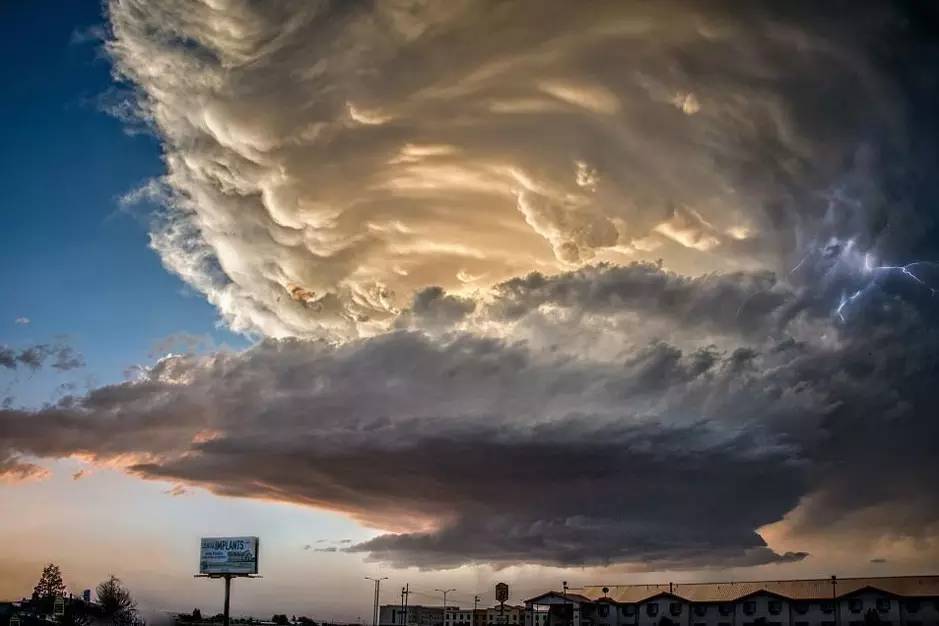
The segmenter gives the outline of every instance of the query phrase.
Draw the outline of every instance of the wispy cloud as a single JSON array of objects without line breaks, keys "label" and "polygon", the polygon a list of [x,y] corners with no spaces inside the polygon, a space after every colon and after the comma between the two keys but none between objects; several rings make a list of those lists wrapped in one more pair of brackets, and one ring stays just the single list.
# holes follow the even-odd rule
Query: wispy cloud
[{"label": "wispy cloud", "polygon": [[0,346],[0,367],[13,370],[21,367],[35,371],[46,365],[63,372],[85,366],[84,357],[72,347],[63,341],[58,340],[50,343],[39,343],[17,348],[6,346]]}]

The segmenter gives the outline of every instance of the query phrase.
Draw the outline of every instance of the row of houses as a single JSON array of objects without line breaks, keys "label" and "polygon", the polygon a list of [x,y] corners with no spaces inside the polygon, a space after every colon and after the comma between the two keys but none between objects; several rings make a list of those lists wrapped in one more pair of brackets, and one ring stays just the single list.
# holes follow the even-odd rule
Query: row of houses
[{"label": "row of houses", "polygon": [[507,605],[481,609],[462,609],[458,607],[384,605],[380,609],[379,626],[781,626],[939,626],[939,576],[900,576],[872,578],[838,578],[768,581],[591,586],[547,592],[525,601],[524,606]]},{"label": "row of houses", "polygon": [[823,579],[709,583],[589,586],[557,592],[551,591],[525,601],[525,626],[939,626],[939,576],[906,576],[902,577]]}]

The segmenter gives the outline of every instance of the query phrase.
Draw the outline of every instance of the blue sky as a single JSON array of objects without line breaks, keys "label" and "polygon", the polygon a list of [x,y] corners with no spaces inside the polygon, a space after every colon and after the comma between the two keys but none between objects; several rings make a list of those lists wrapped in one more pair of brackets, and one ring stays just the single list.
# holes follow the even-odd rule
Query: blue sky
[{"label": "blue sky", "polygon": [[[22,60],[0,68],[5,95],[0,100],[0,134],[5,139],[0,155],[0,184],[5,191],[0,210],[0,345],[19,346],[63,335],[84,355],[88,367],[60,374],[44,370],[35,374],[0,372],[0,390],[11,384],[16,404],[34,405],[48,399],[56,386],[64,381],[106,383],[120,379],[128,365],[148,363],[155,340],[180,332],[209,336],[216,344],[245,345],[244,339],[216,326],[217,314],[213,307],[163,268],[156,254],[148,246],[146,218],[119,211],[119,197],[162,172],[159,143],[149,134],[128,134],[120,121],[102,111],[99,102],[114,86],[108,61],[101,56],[98,43],[79,36],[103,21],[99,3],[81,0],[51,7],[38,2],[4,3],[3,22],[19,25],[0,40],[3,57]],[[29,325],[15,324],[16,318],[29,318]]]}]

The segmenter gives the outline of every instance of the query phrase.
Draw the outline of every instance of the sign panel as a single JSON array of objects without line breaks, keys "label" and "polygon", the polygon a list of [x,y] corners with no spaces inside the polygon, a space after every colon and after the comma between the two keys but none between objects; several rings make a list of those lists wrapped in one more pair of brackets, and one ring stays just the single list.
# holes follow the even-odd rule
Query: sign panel
[{"label": "sign panel", "polygon": [[60,617],[64,616],[65,612],[65,602],[64,597],[60,596],[56,596],[54,600],[53,611],[53,615],[56,617]]},{"label": "sign panel", "polygon": [[498,602],[503,603],[507,601],[509,596],[509,589],[508,584],[499,582],[495,587],[495,597]]},{"label": "sign panel", "polygon": [[258,573],[258,537],[210,537],[201,539],[200,560],[199,572],[205,575],[224,574],[245,575]]}]

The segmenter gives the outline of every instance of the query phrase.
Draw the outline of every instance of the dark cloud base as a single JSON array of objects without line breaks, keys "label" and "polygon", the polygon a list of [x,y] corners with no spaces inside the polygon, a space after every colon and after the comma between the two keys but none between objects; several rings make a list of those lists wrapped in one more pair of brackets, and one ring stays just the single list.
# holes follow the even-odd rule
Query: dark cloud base
[{"label": "dark cloud base", "polygon": [[[915,537],[939,518],[939,501],[927,477],[937,474],[934,383],[939,373],[939,334],[935,326],[936,303],[904,299],[905,282],[885,283],[869,293],[863,309],[842,323],[808,305],[813,299],[785,288],[759,309],[774,330],[756,342],[748,329],[729,329],[721,299],[709,296],[724,277],[682,281],[653,266],[591,268],[579,274],[513,281],[496,290],[510,299],[516,324],[525,325],[534,311],[558,311],[545,294],[569,293],[580,278],[618,296],[619,308],[592,304],[609,299],[577,296],[566,301],[609,320],[647,310],[663,284],[679,288],[672,314],[693,312],[702,327],[718,329],[727,349],[708,343],[653,341],[607,361],[463,332],[431,335],[408,330],[337,346],[303,341],[266,341],[242,353],[170,357],[158,363],[140,380],[102,388],[39,411],[0,411],[0,449],[9,458],[18,453],[52,458],[81,452],[103,460],[129,454],[141,459],[128,470],[142,477],[203,486],[224,495],[284,500],[343,511],[372,526],[398,530],[347,549],[401,565],[449,567],[471,562],[582,565],[625,562],[667,566],[741,565],[789,561],[806,555],[774,553],[756,532],[813,496],[799,524],[820,528],[866,507],[890,505],[883,531]],[[725,278],[733,283],[775,287],[773,279],[756,275]],[[553,319],[559,333],[570,318],[544,314],[536,322],[541,327]],[[823,333],[813,342],[798,337],[806,328]],[[507,314],[497,300],[489,305],[497,318]]]}]

